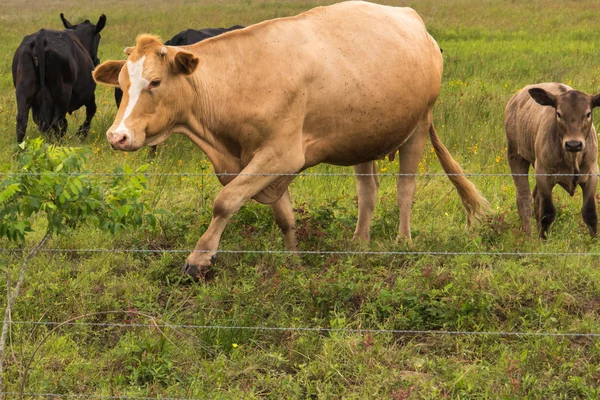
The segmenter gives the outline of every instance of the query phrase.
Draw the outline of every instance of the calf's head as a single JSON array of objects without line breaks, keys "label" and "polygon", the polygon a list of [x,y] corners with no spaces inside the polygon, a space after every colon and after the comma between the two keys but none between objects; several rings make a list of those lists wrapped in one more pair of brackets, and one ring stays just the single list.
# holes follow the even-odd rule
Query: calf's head
[{"label": "calf's head", "polygon": [[81,43],[89,53],[94,65],[97,66],[100,62],[98,58],[98,49],[101,36],[100,34],[106,23],[106,17],[103,13],[95,25],[88,20],[76,25],[72,24],[65,18],[63,13],[59,14],[65,28],[74,30]]},{"label": "calf's head", "polygon": [[592,109],[600,105],[600,93],[593,96],[576,90],[570,90],[557,95],[549,92],[541,88],[533,88],[528,91],[531,97],[539,104],[543,106],[549,106],[555,108],[555,115],[557,131],[563,147],[565,151],[575,153],[580,152],[584,150],[586,141],[591,131],[592,123]]},{"label": "calf's head", "polygon": [[123,97],[114,122],[107,132],[107,139],[114,149],[130,151],[134,151],[145,145],[154,145],[159,143],[169,135],[170,131],[180,120],[183,108],[191,100],[185,94],[189,92],[188,76],[194,72],[199,61],[195,55],[177,48],[164,46],[156,36],[142,35],[137,39],[135,48],[126,48],[127,60],[117,61],[107,61],[98,66],[92,74],[96,82],[113,86],[119,86],[123,91]]}]

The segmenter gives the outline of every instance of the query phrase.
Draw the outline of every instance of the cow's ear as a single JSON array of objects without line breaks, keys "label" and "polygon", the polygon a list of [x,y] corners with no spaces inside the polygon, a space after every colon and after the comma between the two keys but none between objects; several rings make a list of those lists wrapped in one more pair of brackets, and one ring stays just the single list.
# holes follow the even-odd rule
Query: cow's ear
[{"label": "cow's ear", "polygon": [[65,28],[68,29],[75,29],[76,27],[74,26],[65,18],[63,13],[60,13],[60,17]]},{"label": "cow's ear", "polygon": [[118,87],[119,85],[118,77],[121,70],[126,61],[124,60],[109,60],[99,65],[93,72],[93,77],[96,82],[107,85]]},{"label": "cow's ear", "polygon": [[[178,50],[173,57],[170,63],[172,71],[177,74],[191,75],[195,71],[197,67],[199,62],[199,58],[193,54],[186,51]],[[169,57],[168,53],[166,57]]]},{"label": "cow's ear", "polygon": [[99,19],[96,25],[95,34],[99,34],[105,26],[106,22],[106,16],[103,14],[102,14]]},{"label": "cow's ear", "polygon": [[551,106],[556,108],[556,96],[552,94],[541,88],[531,88],[528,92],[533,99],[539,104],[543,106]]},{"label": "cow's ear", "polygon": [[600,93],[593,96],[592,97],[592,108],[594,108],[600,106]]}]

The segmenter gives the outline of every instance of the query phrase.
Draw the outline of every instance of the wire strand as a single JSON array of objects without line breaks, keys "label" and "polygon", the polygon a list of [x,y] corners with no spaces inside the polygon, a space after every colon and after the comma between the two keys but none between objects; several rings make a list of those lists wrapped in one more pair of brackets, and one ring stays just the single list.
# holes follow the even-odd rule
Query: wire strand
[{"label": "wire strand", "polygon": [[[512,252],[490,251],[486,252],[452,251],[325,251],[316,250],[312,251],[268,250],[217,250],[216,253],[229,254],[264,254],[309,255],[367,255],[390,256],[425,256],[423,255],[444,256],[482,255],[489,256],[515,256],[519,257],[534,256],[548,256],[555,257],[577,256],[596,257],[600,256],[600,252]],[[61,253],[193,253],[210,253],[215,250],[159,249],[121,249],[85,248],[80,249],[60,248],[42,248],[38,252]],[[0,252],[20,252],[24,250],[20,248],[0,248]]]},{"label": "wire strand", "polygon": [[534,173],[530,174],[492,173],[427,173],[353,173],[218,173],[210,172],[188,173],[159,173],[137,172],[128,173],[122,172],[90,172],[70,173],[66,174],[61,172],[5,172],[0,174],[0,177],[7,176],[24,176],[53,175],[78,176],[127,176],[142,175],[148,177],[156,176],[163,177],[175,177],[226,176],[291,176],[314,177],[331,177],[338,176],[343,177],[366,176],[376,176],[380,177],[391,176],[398,177],[402,176],[411,177],[437,177],[454,176],[477,177],[498,177],[529,176],[534,177],[538,176],[545,177],[549,176],[562,177],[583,177],[600,176],[600,174],[568,173],[560,173],[550,174],[542,173],[538,174]]},{"label": "wire strand", "polygon": [[[191,400],[191,398],[158,397],[133,396],[113,395],[105,395],[83,394],[59,393],[40,393],[24,392],[22,396],[33,397],[43,397],[66,398],[64,397],[73,398],[83,398],[106,399],[115,399],[148,400]],[[19,396],[22,394],[19,392],[10,392],[0,392],[0,394],[5,395],[10,395]]]},{"label": "wire strand", "polygon": [[58,325],[73,326],[108,327],[142,327],[149,328],[154,327],[180,329],[219,330],[243,330],[266,331],[288,331],[311,332],[344,333],[354,334],[355,333],[383,333],[417,335],[438,335],[461,336],[503,336],[558,337],[584,337],[595,338],[600,337],[600,333],[559,332],[495,331],[455,331],[433,330],[413,330],[391,329],[351,328],[304,327],[238,326],[221,325],[157,324],[127,323],[109,323],[77,322],[65,323],[49,321],[10,321],[9,324],[18,325],[37,325],[54,326]]}]

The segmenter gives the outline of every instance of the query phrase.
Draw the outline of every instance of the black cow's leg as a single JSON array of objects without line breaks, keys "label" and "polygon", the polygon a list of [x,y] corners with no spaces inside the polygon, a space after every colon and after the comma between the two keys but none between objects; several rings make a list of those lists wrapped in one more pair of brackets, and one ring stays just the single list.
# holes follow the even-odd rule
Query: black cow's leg
[{"label": "black cow's leg", "polygon": [[555,219],[556,213],[556,209],[552,200],[552,189],[554,185],[547,180],[546,177],[536,177],[536,186],[534,189],[534,208],[535,216],[537,221],[538,233],[539,238],[546,239],[549,228]]},{"label": "black cow's leg", "polygon": [[115,88],[114,91],[114,97],[117,108],[118,109],[122,100],[123,95],[123,91],[119,88]]},{"label": "black cow's leg", "polygon": [[56,136],[58,140],[62,140],[64,137],[66,133],[68,126],[68,122],[65,115],[62,114],[57,117],[56,116],[56,121],[54,123],[54,131]]},{"label": "black cow's leg", "polygon": [[17,90],[17,108],[18,108],[16,120],[16,128],[17,142],[22,143],[24,139],[28,124],[29,112],[31,108],[33,100],[35,96],[27,96],[19,87]]},{"label": "black cow's leg", "polygon": [[95,95],[92,95],[89,101],[85,104],[86,110],[86,118],[83,124],[79,127],[78,131],[78,135],[81,139],[85,139],[89,132],[92,118],[93,118],[96,112],[97,108],[95,101]]},{"label": "black cow's leg", "polygon": [[595,198],[598,179],[598,170],[597,166],[590,172],[592,174],[586,182],[581,184],[583,192],[583,205],[581,211],[583,219],[587,226],[590,234],[593,238],[597,236],[597,232],[598,218]]}]

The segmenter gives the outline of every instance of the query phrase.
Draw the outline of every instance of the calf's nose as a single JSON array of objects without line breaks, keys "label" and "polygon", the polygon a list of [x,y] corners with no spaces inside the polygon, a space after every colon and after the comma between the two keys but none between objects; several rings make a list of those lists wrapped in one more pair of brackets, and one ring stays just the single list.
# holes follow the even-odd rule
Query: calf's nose
[{"label": "calf's nose", "polygon": [[582,150],[583,144],[581,141],[577,140],[570,140],[565,142],[565,149],[570,152],[578,152]]}]

